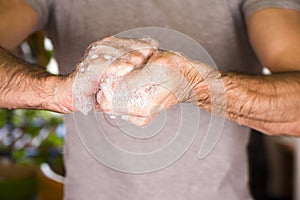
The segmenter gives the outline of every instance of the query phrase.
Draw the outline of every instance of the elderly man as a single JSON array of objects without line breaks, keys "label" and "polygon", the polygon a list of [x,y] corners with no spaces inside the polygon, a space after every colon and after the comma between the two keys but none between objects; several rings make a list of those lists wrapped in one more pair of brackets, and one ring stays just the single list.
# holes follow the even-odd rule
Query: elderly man
[{"label": "elderly man", "polygon": [[[74,110],[72,88],[77,71],[73,72],[87,45],[93,41],[132,28],[146,26],[168,27],[182,32],[190,36],[203,45],[223,72],[219,74],[199,62],[189,60],[174,52],[159,52],[151,41],[137,40],[133,43],[149,48],[149,52],[137,52],[141,59],[136,60],[129,56],[128,66],[138,66],[149,60],[147,74],[142,69],[137,73],[128,73],[127,84],[134,84],[148,76],[155,77],[158,71],[151,64],[162,64],[180,72],[187,81],[188,92],[181,88],[175,91],[177,99],[168,91],[164,91],[154,101],[165,109],[172,107],[181,102],[191,102],[208,111],[213,110],[204,77],[211,82],[220,80],[224,83],[227,106],[215,105],[217,110],[223,110],[230,121],[226,121],[219,141],[211,155],[204,160],[198,160],[195,154],[204,137],[200,136],[182,158],[172,165],[157,172],[142,174],[129,174],[116,171],[98,163],[86,150],[75,133],[73,122],[69,115],[66,115],[67,130],[65,159],[67,171],[65,199],[224,199],[249,199],[246,150],[249,129],[239,124],[254,128],[271,135],[281,134],[300,135],[299,111],[300,85],[300,2],[296,0],[228,0],[224,1],[212,0],[208,1],[202,0],[197,1],[189,0],[182,2],[178,0],[166,1],[158,0],[144,1],[132,0],[124,2],[108,0],[95,1],[17,0],[2,0],[0,8],[0,43],[4,48],[0,48],[0,75],[2,83],[0,89],[0,106],[7,108],[26,108],[45,109],[68,114]],[[5,49],[11,49],[16,46],[32,32],[42,28],[53,41],[56,58],[59,64],[61,73],[71,75],[59,76],[50,75],[42,69],[19,60],[10,55]],[[134,123],[142,125],[149,122],[152,112],[142,112],[138,110],[133,110],[127,115],[131,115]],[[269,76],[255,75],[262,71],[259,62],[275,73]],[[118,39],[113,37],[102,40],[99,44],[108,43],[114,47],[118,46]],[[207,129],[208,114],[203,112],[204,117],[199,134]],[[172,76],[168,76],[167,83],[176,84]],[[181,62],[180,69],[172,64],[174,60]],[[166,134],[172,134],[172,127],[166,127]],[[102,103],[101,93],[98,97],[100,108]],[[225,71],[237,71],[244,74],[229,73]],[[200,74],[195,68],[205,71]],[[95,95],[91,89],[90,97]],[[107,129],[113,134],[114,129]],[[142,120],[133,117],[144,118]]]}]

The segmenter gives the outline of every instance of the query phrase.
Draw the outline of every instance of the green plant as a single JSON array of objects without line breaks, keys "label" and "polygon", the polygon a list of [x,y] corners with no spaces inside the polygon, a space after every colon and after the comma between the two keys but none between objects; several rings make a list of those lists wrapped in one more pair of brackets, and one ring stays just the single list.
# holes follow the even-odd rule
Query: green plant
[{"label": "green plant", "polygon": [[55,114],[48,111],[25,110],[21,109],[17,110],[12,110],[0,109],[0,156],[10,158],[13,162],[22,164],[32,162],[38,163],[47,162],[55,165],[55,162],[62,162],[61,156],[63,145],[63,126],[62,118],[59,114]]},{"label": "green plant", "polygon": [[[47,162],[54,172],[64,175],[64,168],[62,155],[64,128],[61,115],[46,111],[26,110],[12,110],[0,109],[0,199],[13,200],[31,200],[36,198],[39,180],[39,167],[41,163]],[[26,60],[31,63],[46,67],[53,56],[53,51],[51,45],[45,48],[45,38],[42,32],[36,32],[29,37],[25,42],[14,51],[14,54]]]}]

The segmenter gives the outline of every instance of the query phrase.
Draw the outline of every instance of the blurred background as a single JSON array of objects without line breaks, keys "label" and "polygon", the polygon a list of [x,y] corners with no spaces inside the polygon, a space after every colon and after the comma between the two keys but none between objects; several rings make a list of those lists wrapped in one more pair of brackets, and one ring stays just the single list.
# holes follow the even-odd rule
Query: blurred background
[{"label": "blurred background", "polygon": [[[62,157],[64,141],[65,129],[61,115],[47,111],[25,110],[12,110],[0,109],[0,200],[31,200],[35,199],[44,200],[58,200],[62,199],[63,187],[63,178],[65,174],[64,166]],[[57,64],[53,58],[53,48],[50,40],[44,37],[43,32],[37,32],[30,36],[29,39],[22,43],[19,47],[14,50],[15,55],[24,59],[31,63],[34,63],[44,67],[50,72],[56,74],[58,73]]]},{"label": "blurred background", "polygon": [[[58,200],[62,199],[63,193],[63,184],[65,171],[62,157],[65,131],[65,127],[61,115],[46,111],[22,110],[8,110],[2,109],[0,112],[0,200]],[[300,177],[299,173],[300,169],[300,139],[289,137],[270,137],[253,130],[251,136],[248,148],[250,175],[249,185],[254,199],[261,200],[283,200],[300,199],[300,186],[299,181]],[[50,40],[44,37],[43,32],[37,32],[32,35],[16,49],[14,51],[15,55],[19,56],[31,63],[34,63],[44,67],[51,73],[58,74],[58,69],[57,64],[53,56],[53,48]]]}]

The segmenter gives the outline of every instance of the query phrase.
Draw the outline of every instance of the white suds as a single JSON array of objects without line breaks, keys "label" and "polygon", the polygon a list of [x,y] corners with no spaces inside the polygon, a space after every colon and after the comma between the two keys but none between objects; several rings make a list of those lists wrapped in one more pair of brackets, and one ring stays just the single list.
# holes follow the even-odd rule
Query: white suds
[{"label": "white suds", "polygon": [[91,57],[91,59],[95,59],[99,57],[98,56],[97,54],[92,54]]},{"label": "white suds", "polygon": [[149,103],[149,97],[154,94],[155,94],[157,90],[157,86],[155,85],[148,85],[138,89],[134,89],[132,90],[132,94],[129,99],[129,107],[132,108],[140,108],[144,106]]},{"label": "white suds", "polygon": [[108,116],[112,119],[116,119],[116,116],[112,115]]},{"label": "white suds", "polygon": [[112,58],[110,55],[105,55],[103,56],[105,60],[109,61],[113,59]]}]

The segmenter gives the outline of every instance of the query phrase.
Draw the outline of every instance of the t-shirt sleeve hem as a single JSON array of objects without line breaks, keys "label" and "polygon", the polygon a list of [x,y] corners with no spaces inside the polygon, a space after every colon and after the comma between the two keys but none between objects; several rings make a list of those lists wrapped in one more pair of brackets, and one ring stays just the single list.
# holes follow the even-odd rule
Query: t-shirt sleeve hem
[{"label": "t-shirt sleeve hem", "polygon": [[292,9],[300,12],[300,1],[292,0],[261,0],[253,1],[249,0],[251,1],[246,1],[243,6],[243,8],[244,14],[246,19],[251,15],[257,11],[267,8],[277,8]]},{"label": "t-shirt sleeve hem", "polygon": [[34,31],[40,30],[44,28],[47,23],[48,19],[48,12],[49,14],[48,8],[45,1],[43,0],[25,0],[26,3],[30,6],[37,12],[38,16],[39,19],[37,24],[35,28],[34,27]]}]

